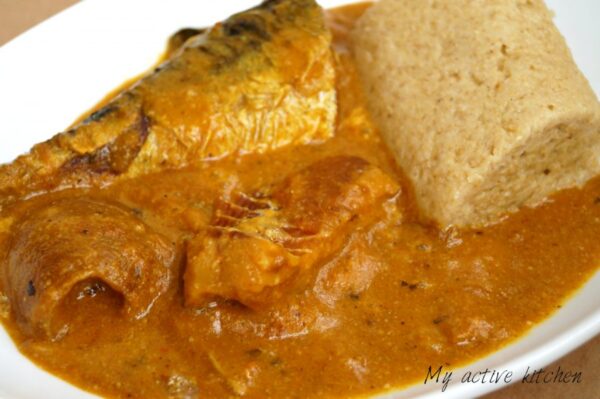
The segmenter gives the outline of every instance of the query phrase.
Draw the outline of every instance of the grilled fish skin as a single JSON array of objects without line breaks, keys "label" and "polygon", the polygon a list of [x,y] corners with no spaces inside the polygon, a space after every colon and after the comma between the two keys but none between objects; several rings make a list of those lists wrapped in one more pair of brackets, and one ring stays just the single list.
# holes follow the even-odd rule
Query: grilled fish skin
[{"label": "grilled fish skin", "polygon": [[333,135],[336,110],[334,65],[330,47],[331,36],[326,27],[322,10],[313,0],[268,0],[257,7],[235,15],[198,35],[194,35],[166,61],[147,76],[75,127],[33,147],[30,152],[5,165],[0,165],[0,205],[37,193],[69,187],[109,184],[115,180],[184,166],[233,154],[268,151],[288,144],[303,144],[326,139]]}]

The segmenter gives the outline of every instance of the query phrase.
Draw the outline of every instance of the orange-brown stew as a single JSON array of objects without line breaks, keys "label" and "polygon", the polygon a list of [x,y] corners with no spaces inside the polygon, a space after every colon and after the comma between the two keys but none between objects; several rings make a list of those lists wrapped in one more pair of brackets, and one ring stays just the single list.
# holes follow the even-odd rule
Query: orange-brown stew
[{"label": "orange-brown stew", "polygon": [[[455,366],[482,356],[510,342],[560,307],[562,302],[596,270],[600,252],[600,178],[582,188],[560,192],[537,209],[523,209],[497,225],[476,231],[439,231],[420,220],[407,184],[368,118],[347,45],[347,31],[364,8],[364,4],[329,11],[336,53],[339,111],[336,136],[323,144],[285,148],[265,155],[250,155],[211,162],[201,167],[161,173],[119,182],[103,189],[73,189],[37,196],[4,209],[0,219],[0,251],[6,268],[8,248],[18,239],[27,240],[35,229],[45,229],[60,248],[62,234],[76,228],[82,234],[95,234],[94,229],[139,237],[111,248],[98,236],[98,251],[86,260],[99,263],[114,251],[137,254],[145,266],[160,267],[161,261],[172,264],[168,278],[151,278],[143,284],[166,292],[153,303],[146,317],[124,317],[127,312],[145,313],[148,303],[125,288],[127,276],[107,276],[125,295],[119,295],[96,275],[73,289],[54,311],[57,329],[52,337],[24,329],[5,299],[1,302],[3,322],[22,352],[45,369],[85,389],[107,396],[127,398],[264,397],[339,397],[375,393],[422,379],[429,365]],[[388,194],[401,189],[390,212],[374,195],[360,204],[360,218],[335,215],[331,239],[313,245],[337,247],[296,274],[280,293],[265,298],[239,294],[240,280],[223,289],[240,301],[216,299],[197,305],[185,306],[182,279],[186,264],[185,250],[192,238],[212,221],[216,201],[232,182],[250,192],[278,186],[288,176],[311,176],[306,168],[316,163],[333,183],[351,181],[355,175],[344,169],[364,166],[334,156],[361,157],[391,176],[392,183],[372,178],[373,184],[384,184],[374,192]],[[51,222],[53,210],[36,211],[51,203],[71,216],[57,223]],[[33,214],[34,222],[21,222],[19,233],[1,227],[22,219]],[[302,188],[321,187],[324,193],[343,192],[343,188],[326,191],[322,184],[298,184],[302,203]],[[107,211],[96,211],[97,201],[119,204]],[[35,243],[24,244],[22,260],[37,250]],[[148,254],[140,240],[151,242],[156,251]],[[40,228],[35,222],[46,216],[49,222]],[[144,227],[158,233],[144,235]]]}]

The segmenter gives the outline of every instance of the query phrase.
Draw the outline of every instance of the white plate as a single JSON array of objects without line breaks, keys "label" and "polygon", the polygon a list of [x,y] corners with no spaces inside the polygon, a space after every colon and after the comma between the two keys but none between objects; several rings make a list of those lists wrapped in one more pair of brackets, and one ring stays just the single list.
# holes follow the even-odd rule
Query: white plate
[{"label": "white plate", "polygon": [[[155,62],[164,49],[167,37],[180,28],[206,26],[257,3],[253,0],[232,0],[216,2],[193,0],[178,0],[167,2],[156,0],[88,0],[68,9],[17,38],[0,49],[0,162],[7,162],[30,148],[32,144],[41,141],[62,130],[109,92],[128,78],[143,72]],[[527,367],[541,367],[560,357],[600,332],[600,272],[557,313],[514,344],[469,366],[470,370],[490,368],[513,370],[516,381]],[[556,22],[570,46],[577,62],[598,94],[600,89],[600,2],[596,0],[548,0],[550,7],[556,11]],[[18,352],[4,330],[0,327],[0,397],[15,399],[64,399],[93,397],[39,369]],[[389,397],[452,398],[474,397],[502,386],[491,384],[451,384],[443,395],[437,385],[419,385],[400,392],[390,393]],[[347,0],[321,0],[322,6],[329,7],[347,3]],[[461,376],[461,370],[456,370],[455,375]]]}]

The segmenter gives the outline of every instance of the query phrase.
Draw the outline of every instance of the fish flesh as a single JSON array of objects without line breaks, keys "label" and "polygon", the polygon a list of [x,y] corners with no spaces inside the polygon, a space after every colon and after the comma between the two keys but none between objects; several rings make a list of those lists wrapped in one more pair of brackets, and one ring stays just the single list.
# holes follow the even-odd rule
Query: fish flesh
[{"label": "fish flesh", "polygon": [[322,9],[312,0],[268,0],[256,7],[235,15],[207,30],[186,30],[175,38],[176,50],[170,49],[169,58],[149,74],[77,125],[32,148],[30,152],[5,165],[0,166],[0,205],[37,193],[71,187],[103,186],[118,179],[129,178],[163,170],[179,168],[232,154],[261,153],[286,145],[305,144],[325,140],[333,135],[336,112],[335,74],[331,49],[331,36],[326,26]]}]

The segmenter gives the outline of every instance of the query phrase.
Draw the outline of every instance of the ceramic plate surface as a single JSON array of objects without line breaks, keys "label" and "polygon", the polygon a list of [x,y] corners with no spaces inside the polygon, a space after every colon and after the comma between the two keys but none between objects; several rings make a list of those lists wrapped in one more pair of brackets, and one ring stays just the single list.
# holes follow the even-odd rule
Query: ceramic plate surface
[{"label": "ceramic plate surface", "polygon": [[[156,0],[88,0],[70,8],[39,25],[0,48],[0,162],[9,162],[37,142],[42,141],[63,130],[81,114],[126,80],[146,70],[155,63],[164,50],[167,38],[180,28],[208,26],[232,14],[254,5],[258,1],[246,0],[208,1],[190,0],[173,0],[168,2]],[[554,315],[515,343],[466,367],[470,370],[484,369],[513,370],[516,380],[528,368],[542,367],[572,350],[600,332],[600,273],[598,273]],[[600,0],[548,0],[548,4],[555,12],[557,25],[567,40],[575,59],[598,95],[600,89]],[[4,330],[0,327],[0,399],[69,399],[94,397],[41,370],[20,354]],[[419,385],[382,396],[392,398],[464,398],[475,397],[503,386],[491,384],[461,384],[451,383],[442,395],[440,385]],[[332,7],[349,2],[341,0],[320,0],[323,7]],[[460,370],[455,370],[455,375],[462,375]]]}]

